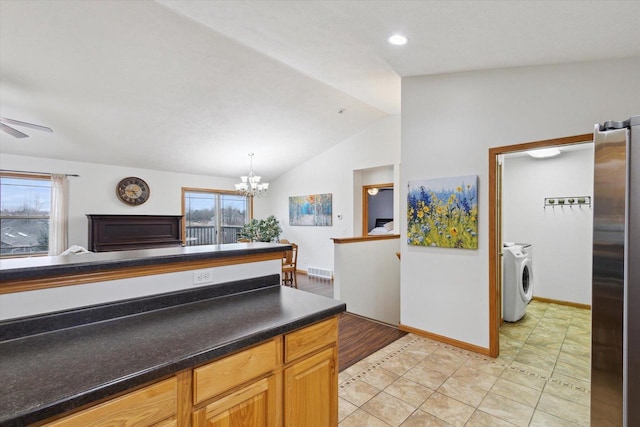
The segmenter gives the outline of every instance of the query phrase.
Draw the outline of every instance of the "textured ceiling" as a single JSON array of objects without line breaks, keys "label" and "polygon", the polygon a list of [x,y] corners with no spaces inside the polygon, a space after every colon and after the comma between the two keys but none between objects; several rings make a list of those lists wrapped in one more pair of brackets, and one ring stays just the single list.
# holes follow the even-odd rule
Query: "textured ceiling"
[{"label": "textured ceiling", "polygon": [[[0,132],[0,152],[230,177],[246,173],[249,152],[255,152],[255,171],[270,180],[310,157],[355,134],[386,115],[400,113],[400,77],[482,69],[640,56],[640,2],[550,1],[513,2],[493,1],[157,1],[26,1],[0,0],[0,116],[51,126],[55,134],[22,129],[32,137],[19,140]],[[386,37],[395,31],[406,33],[411,43],[399,48],[386,44]]]}]

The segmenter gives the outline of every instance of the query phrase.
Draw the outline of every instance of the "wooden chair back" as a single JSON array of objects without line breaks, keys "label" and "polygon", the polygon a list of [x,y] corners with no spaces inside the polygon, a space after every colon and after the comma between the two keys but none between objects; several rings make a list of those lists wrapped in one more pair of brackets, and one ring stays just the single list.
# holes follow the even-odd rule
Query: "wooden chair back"
[{"label": "wooden chair back", "polygon": [[284,257],[282,261],[282,280],[284,285],[293,286],[297,288],[297,280],[296,273],[297,265],[298,245],[294,243],[287,243],[292,246],[292,250],[286,251]]}]

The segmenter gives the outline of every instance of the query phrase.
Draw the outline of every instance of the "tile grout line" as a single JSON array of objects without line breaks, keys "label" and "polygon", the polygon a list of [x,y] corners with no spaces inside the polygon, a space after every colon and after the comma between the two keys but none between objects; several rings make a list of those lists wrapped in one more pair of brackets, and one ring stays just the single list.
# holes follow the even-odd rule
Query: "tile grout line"
[{"label": "tile grout line", "polygon": [[[509,338],[514,341],[516,351],[513,358],[497,359],[489,358],[485,356],[422,337],[409,334],[412,338],[398,348],[371,362],[365,367],[339,384],[339,391],[343,391],[353,384],[380,368],[384,369],[386,363],[391,361],[418,343],[422,343],[434,348],[420,360],[423,360],[439,349],[443,349],[466,356],[465,362],[460,365],[448,378],[452,377],[460,368],[464,367],[468,360],[483,360],[494,366],[503,368],[502,372],[506,370],[526,375],[543,381],[542,388],[532,387],[528,384],[515,382],[519,385],[530,388],[540,393],[534,406],[530,406],[521,402],[516,402],[528,407],[532,410],[532,417],[538,412],[545,413],[554,416],[558,416],[538,408],[540,400],[545,393],[562,400],[584,406],[576,401],[545,390],[547,384],[552,383],[581,393],[590,394],[590,390],[584,386],[571,382],[571,378],[584,384],[584,379],[575,378],[570,374],[559,372],[563,379],[553,377],[557,365],[570,328],[575,317],[582,321],[584,316],[579,316],[572,312],[568,319],[552,317],[556,312],[550,312],[547,307],[542,313],[536,313],[536,322],[532,325],[527,325],[528,330],[524,339],[520,335],[517,339]],[[534,329],[539,326],[543,328],[556,320],[567,320],[568,324],[564,331],[558,352],[553,359],[553,366],[549,375],[545,375],[525,367],[530,366],[537,369],[535,365],[520,361],[521,366],[511,366],[518,356],[533,333]],[[480,409],[480,404],[475,407],[457,399],[449,396],[450,398],[472,407],[473,411],[465,424],[479,411],[487,413]],[[498,379],[502,377],[502,373],[497,376],[474,366],[468,366],[468,369],[492,376]],[[363,405],[356,405],[354,412],[359,409],[383,423],[387,423],[365,409]],[[415,410],[411,412],[403,422],[409,419],[421,409],[419,404]],[[574,365],[570,359],[564,364],[581,368],[579,364]],[[569,351],[564,352],[569,356],[582,357]],[[402,379],[406,373],[413,368],[409,368],[402,374],[397,376]],[[387,385],[375,394],[378,395],[386,390]],[[541,348],[535,344],[529,344],[544,351],[544,344]],[[543,326],[539,323],[544,319],[548,320]],[[353,412],[344,418],[341,422],[349,418]],[[486,395],[491,392],[492,387],[486,391]],[[507,378],[502,378],[506,381],[514,382]],[[405,400],[400,399],[410,405],[414,406]],[[580,329],[580,325],[572,325]],[[439,419],[435,414],[429,414]],[[411,365],[414,367],[421,362]],[[498,417],[503,420],[509,422],[508,420]],[[389,346],[395,345],[392,342]],[[573,340],[568,343],[573,344]],[[580,345],[579,340],[576,345]],[[546,358],[547,356],[539,355]],[[438,392],[437,388],[434,392]],[[495,416],[489,413],[490,416]]]},{"label": "tile grout line", "polygon": [[[371,363],[371,365],[350,377],[339,384],[339,390],[342,390],[364,377],[369,373],[380,367],[382,368],[384,364],[414,345],[417,342],[421,340],[432,345],[449,350],[457,351],[460,353],[466,353],[466,351],[455,347],[433,341],[427,341],[420,337],[415,337],[409,342],[405,344],[398,349],[386,355],[379,360]],[[590,393],[585,387],[580,386],[564,381],[560,380],[518,367],[516,367],[486,358],[481,355],[470,353],[468,356],[477,360],[483,360],[512,371],[521,373],[526,375],[544,380],[545,382],[553,382],[560,385],[568,387],[574,390]]]},{"label": "tile grout line", "polygon": [[[538,374],[534,372],[527,371],[516,367],[508,366],[509,369],[523,373],[532,376],[537,377],[545,381],[545,385],[548,382],[553,382],[557,384],[571,388],[573,390],[581,391],[589,394],[591,390],[588,390],[584,387],[556,379],[551,376],[549,377]],[[519,353],[520,353],[526,344],[534,329],[539,325],[540,321],[546,317],[547,319],[556,319],[551,316],[547,317],[549,313],[549,309],[547,306],[544,310],[527,335],[527,338],[523,341],[516,354],[514,361]],[[569,319],[569,324],[566,331],[564,332],[559,352],[554,358],[554,364],[551,375],[553,374],[557,365],[563,344],[565,342],[569,327],[576,314],[575,312],[571,312],[571,316]],[[544,391],[544,388],[540,391]]]},{"label": "tile grout line", "polygon": [[416,337],[408,343],[403,345],[399,349],[388,354],[381,359],[375,362],[369,367],[364,369],[359,373],[352,376],[348,379],[339,384],[338,389],[342,390],[360,379],[366,376],[366,374],[374,370],[383,364],[397,355],[404,352],[408,348],[412,346],[422,338]]}]

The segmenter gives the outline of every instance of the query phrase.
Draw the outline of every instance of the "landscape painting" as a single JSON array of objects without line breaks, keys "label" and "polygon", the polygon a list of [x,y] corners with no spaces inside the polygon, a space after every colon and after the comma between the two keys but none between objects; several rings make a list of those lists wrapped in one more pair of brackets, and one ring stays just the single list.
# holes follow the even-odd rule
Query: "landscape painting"
[{"label": "landscape painting", "polygon": [[478,206],[477,201],[478,175],[464,176],[410,181],[408,185],[407,208],[407,244],[415,246],[421,246],[468,249],[478,249]]},{"label": "landscape painting", "polygon": [[289,197],[289,225],[294,226],[332,226],[332,193],[311,195]]}]

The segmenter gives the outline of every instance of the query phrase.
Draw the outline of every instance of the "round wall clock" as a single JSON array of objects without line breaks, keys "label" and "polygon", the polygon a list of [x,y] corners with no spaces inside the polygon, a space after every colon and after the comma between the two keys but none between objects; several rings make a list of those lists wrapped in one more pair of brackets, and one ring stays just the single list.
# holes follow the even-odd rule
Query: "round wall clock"
[{"label": "round wall clock", "polygon": [[135,177],[128,177],[121,180],[116,187],[116,193],[119,199],[125,203],[131,205],[140,205],[147,201],[149,197],[150,191],[148,184],[142,179]]}]

